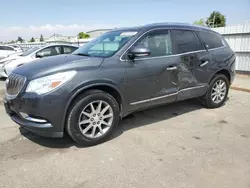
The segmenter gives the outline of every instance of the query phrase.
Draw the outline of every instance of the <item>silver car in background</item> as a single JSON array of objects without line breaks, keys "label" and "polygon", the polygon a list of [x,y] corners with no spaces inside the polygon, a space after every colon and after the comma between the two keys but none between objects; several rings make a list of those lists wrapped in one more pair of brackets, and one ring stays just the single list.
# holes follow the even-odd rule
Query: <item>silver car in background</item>
[{"label": "silver car in background", "polygon": [[32,61],[42,58],[52,56],[63,54],[70,54],[76,50],[77,48],[78,50],[78,46],[76,46],[65,44],[56,44],[54,45],[48,45],[36,47],[31,48],[26,51],[20,55],[13,56],[0,60],[0,77],[8,77],[9,74],[16,68]]}]

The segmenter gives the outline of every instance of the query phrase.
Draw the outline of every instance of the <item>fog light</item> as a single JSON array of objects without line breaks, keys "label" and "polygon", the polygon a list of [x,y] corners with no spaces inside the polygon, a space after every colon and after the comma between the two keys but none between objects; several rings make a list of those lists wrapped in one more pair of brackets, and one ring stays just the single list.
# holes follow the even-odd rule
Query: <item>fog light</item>
[{"label": "fog light", "polygon": [[47,123],[47,121],[43,119],[38,118],[34,118],[27,114],[28,113],[20,112],[20,114],[22,117],[23,118],[29,121],[35,122],[38,123]]}]

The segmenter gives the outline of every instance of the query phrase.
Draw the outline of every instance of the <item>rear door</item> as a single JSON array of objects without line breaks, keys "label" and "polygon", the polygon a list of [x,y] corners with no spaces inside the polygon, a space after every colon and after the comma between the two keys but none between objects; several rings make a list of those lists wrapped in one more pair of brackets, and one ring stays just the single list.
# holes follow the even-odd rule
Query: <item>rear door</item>
[{"label": "rear door", "polygon": [[232,60],[234,55],[234,52],[229,48],[228,48],[226,43],[222,37],[218,34],[214,32],[202,31],[197,31],[198,36],[203,43],[206,48],[211,56],[211,60],[206,62],[208,63],[206,64],[202,64],[203,66],[199,68],[204,72],[205,78],[201,73],[198,78],[199,80],[206,82],[204,81],[209,81],[214,74],[219,70],[225,68],[223,67],[228,67],[228,61]]},{"label": "rear door", "polygon": [[190,30],[176,29],[171,30],[171,34],[173,42],[173,49],[175,54],[179,57],[178,76],[178,87],[179,93],[183,98],[182,99],[194,97],[201,95],[206,91],[207,81],[206,79],[201,79],[202,75],[207,74],[205,69],[203,68],[207,63],[211,61],[211,57],[209,53],[205,48],[199,39],[194,31]]}]

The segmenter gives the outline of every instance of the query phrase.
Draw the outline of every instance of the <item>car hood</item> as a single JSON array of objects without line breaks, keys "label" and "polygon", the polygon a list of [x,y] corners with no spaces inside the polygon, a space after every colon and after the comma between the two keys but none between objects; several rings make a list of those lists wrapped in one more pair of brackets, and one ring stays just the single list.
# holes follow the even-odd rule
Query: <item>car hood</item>
[{"label": "car hood", "polygon": [[18,68],[13,71],[13,73],[25,76],[28,79],[34,79],[34,78],[43,76],[51,74],[58,72],[60,72],[72,70],[80,70],[84,68],[87,68],[96,67],[100,66],[103,61],[103,58],[93,57],[88,57],[76,55],[60,55],[56,56],[48,57],[36,60],[33,61]]}]

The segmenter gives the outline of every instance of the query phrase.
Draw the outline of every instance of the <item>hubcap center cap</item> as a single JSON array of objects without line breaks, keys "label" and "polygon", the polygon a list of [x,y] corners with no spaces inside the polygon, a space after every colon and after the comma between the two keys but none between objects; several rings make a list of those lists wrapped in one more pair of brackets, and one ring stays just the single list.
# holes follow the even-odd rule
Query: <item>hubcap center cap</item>
[{"label": "hubcap center cap", "polygon": [[94,117],[94,122],[98,122],[99,121],[99,117]]}]

